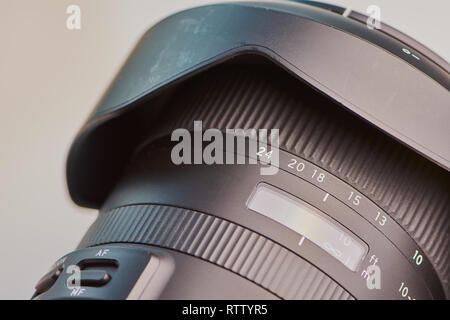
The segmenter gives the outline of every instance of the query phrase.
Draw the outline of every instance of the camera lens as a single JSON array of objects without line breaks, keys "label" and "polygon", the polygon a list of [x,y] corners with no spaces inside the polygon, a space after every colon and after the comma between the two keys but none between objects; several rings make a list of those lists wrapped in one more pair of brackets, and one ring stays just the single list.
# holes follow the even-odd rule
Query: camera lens
[{"label": "camera lens", "polygon": [[[216,297],[232,298],[244,291],[246,297],[261,296],[261,290],[272,298],[295,299],[425,299],[445,297],[444,289],[448,291],[449,261],[448,173],[419,156],[358,117],[339,107],[331,100],[260,57],[252,56],[253,64],[241,63],[236,59],[194,77],[175,90],[164,104],[156,126],[148,130],[140,146],[130,154],[130,160],[104,204],[99,217],[82,240],[79,248],[115,243],[132,243],[149,245],[183,257],[182,266],[186,265],[184,276],[170,283],[161,293],[161,298]],[[279,128],[279,171],[272,175],[261,175],[260,169],[265,163],[251,164],[249,158],[268,157],[270,146],[258,148],[253,156],[247,149],[245,164],[194,164],[194,155],[189,155],[191,163],[175,164],[171,158],[174,145],[170,135],[178,128],[185,128],[194,134],[194,122],[201,119],[203,132],[213,127],[225,133],[228,128],[257,129]],[[233,274],[233,281],[215,284],[210,278],[221,279],[224,271]],[[210,143],[202,141],[202,151]]]},{"label": "camera lens", "polygon": [[67,177],[70,196],[78,205],[98,209],[100,213],[75,250],[59,259],[37,285],[34,299],[76,298],[89,299],[440,299],[450,298],[450,188],[448,139],[449,95],[450,82],[447,63],[409,37],[383,24],[376,31],[365,25],[366,16],[341,8],[307,1],[303,3],[239,3],[198,7],[170,16],[151,28],[143,37],[73,143],[67,160]]}]

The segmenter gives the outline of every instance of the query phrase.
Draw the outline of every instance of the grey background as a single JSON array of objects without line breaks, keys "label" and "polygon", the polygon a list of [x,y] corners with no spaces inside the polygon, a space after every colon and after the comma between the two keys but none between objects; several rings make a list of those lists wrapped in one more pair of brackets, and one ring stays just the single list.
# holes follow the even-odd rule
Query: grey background
[{"label": "grey background", "polygon": [[[0,232],[0,299],[27,299],[32,295],[34,284],[43,275],[54,260],[72,250],[96,216],[96,212],[78,207],[72,203],[67,193],[64,173],[66,156],[72,140],[86,118],[100,98],[139,38],[150,26],[171,13],[190,7],[220,1],[194,0],[151,1],[147,0],[38,0],[0,0]],[[352,8],[364,13],[370,4],[381,6],[381,20],[403,31],[432,49],[448,61],[450,57],[449,23],[450,0],[343,0],[329,2]],[[81,7],[81,30],[71,31],[66,28],[66,7],[72,3]]]}]

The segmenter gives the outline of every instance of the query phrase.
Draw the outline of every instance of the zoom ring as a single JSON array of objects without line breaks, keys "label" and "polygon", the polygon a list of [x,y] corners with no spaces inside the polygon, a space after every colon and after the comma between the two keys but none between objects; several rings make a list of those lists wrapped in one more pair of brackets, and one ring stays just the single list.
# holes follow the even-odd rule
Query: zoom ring
[{"label": "zoom ring", "polygon": [[81,248],[108,243],[121,242],[147,244],[178,251],[207,261],[239,275],[255,283],[281,298],[286,299],[321,299],[350,300],[354,298],[338,284],[320,270],[290,251],[269,239],[257,233],[229,221],[199,212],[174,207],[154,205],[137,205],[117,208],[101,214],[87,232],[79,246]]}]

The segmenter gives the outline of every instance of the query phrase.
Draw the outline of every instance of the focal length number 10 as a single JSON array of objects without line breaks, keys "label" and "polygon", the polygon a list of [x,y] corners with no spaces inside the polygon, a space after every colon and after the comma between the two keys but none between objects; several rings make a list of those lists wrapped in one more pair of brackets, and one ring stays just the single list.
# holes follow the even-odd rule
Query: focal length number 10
[{"label": "focal length number 10", "polygon": [[417,266],[421,265],[422,261],[423,261],[423,257],[419,252],[418,250],[415,250],[415,255],[414,253],[413,259]]}]

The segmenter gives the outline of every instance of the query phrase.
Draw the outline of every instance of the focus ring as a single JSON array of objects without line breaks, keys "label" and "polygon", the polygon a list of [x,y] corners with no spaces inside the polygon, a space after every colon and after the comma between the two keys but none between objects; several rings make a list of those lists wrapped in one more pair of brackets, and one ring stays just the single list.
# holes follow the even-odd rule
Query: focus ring
[{"label": "focus ring", "polygon": [[100,215],[85,235],[79,246],[81,248],[108,243],[121,242],[138,243],[152,245],[174,250],[191,255],[214,264],[239,275],[255,283],[283,299],[332,299],[347,300],[354,299],[351,295],[333,280],[321,271],[295,254],[264,236],[226,220],[202,213],[185,209],[158,205],[137,205],[117,208]]}]

